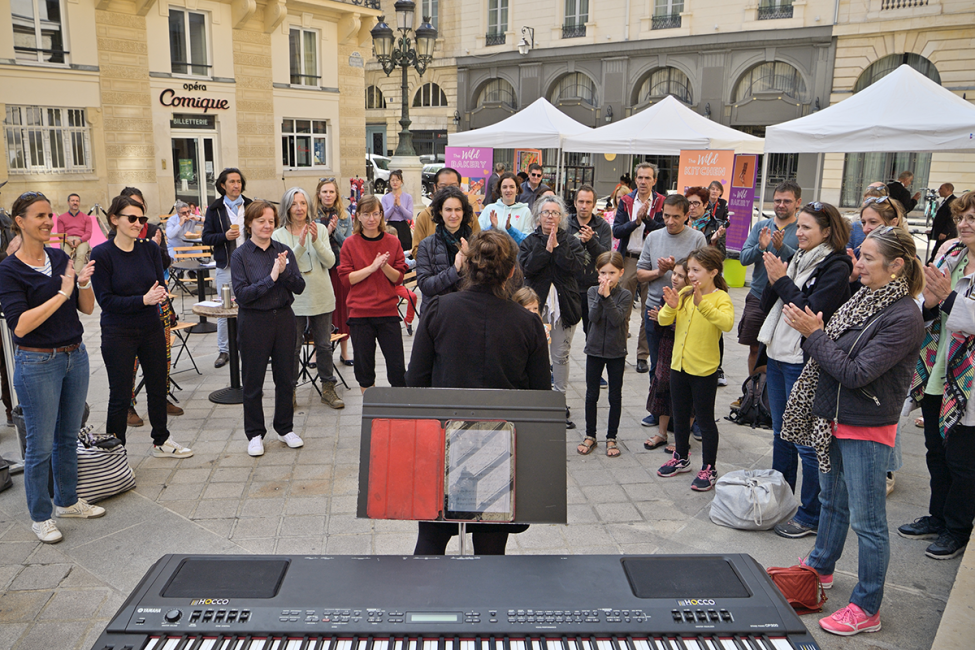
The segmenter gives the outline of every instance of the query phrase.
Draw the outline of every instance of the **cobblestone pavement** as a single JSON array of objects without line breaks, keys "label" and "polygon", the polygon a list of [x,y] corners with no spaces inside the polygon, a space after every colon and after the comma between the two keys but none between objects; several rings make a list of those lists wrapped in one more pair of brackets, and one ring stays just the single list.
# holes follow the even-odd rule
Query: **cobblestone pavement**
[{"label": "cobblestone pavement", "polygon": [[[341,368],[352,389],[341,391],[347,405],[341,412],[327,409],[310,386],[299,388],[295,425],[306,446],[295,451],[272,439],[263,458],[247,457],[241,407],[212,405],[206,395],[228,384],[227,369],[214,370],[216,336],[191,335],[190,346],[203,375],[193,373],[184,354],[174,377],[183,389],[176,394],[186,414],[170,420],[172,438],[196,451],[192,459],[166,460],[150,457],[148,427],[129,430],[128,453],[139,487],[103,503],[109,514],[100,520],[59,520],[65,541],[53,546],[40,544],[30,530],[21,477],[15,477],[15,488],[0,494],[0,649],[88,648],[150,565],[164,553],[411,554],[415,542],[415,523],[355,519],[361,399],[351,368]],[[585,392],[583,338],[580,330],[574,341],[567,401],[580,428],[566,432],[568,525],[536,525],[509,540],[509,554],[748,552],[765,566],[788,566],[809,552],[815,539],[785,540],[769,532],[744,532],[716,526],[707,519],[711,494],[690,491],[691,473],[670,481],[658,478],[654,472],[666,458],[659,450],[644,451],[642,444],[650,430],[642,427],[648,378],[626,367],[619,458],[606,458],[601,436],[599,452],[583,458],[574,452],[583,430]],[[896,526],[925,514],[928,495],[922,433],[904,420],[904,467],[897,475],[897,489],[887,502],[892,551],[882,615],[883,632],[846,639],[819,632],[816,614],[803,619],[824,648],[929,648],[936,632],[960,561],[937,562],[923,557],[924,543],[905,540],[895,534]],[[771,432],[739,427],[721,419],[718,471],[771,467]],[[84,319],[92,372],[89,399],[92,423],[103,428],[108,392],[96,315]],[[724,364],[730,385],[718,392],[716,412],[723,416],[745,377],[746,351],[729,333]],[[856,581],[857,549],[852,531],[825,610],[829,613],[845,605]],[[0,454],[20,457],[13,429],[0,429]],[[270,422],[272,390],[269,371],[264,409]],[[734,289],[732,295],[740,314],[746,289]],[[608,406],[603,395],[599,415],[604,428]],[[408,359],[412,339],[403,332]],[[630,362],[637,329],[635,309]],[[384,368],[378,369],[379,384],[385,385]],[[457,553],[456,537],[448,552]],[[145,417],[144,400],[137,409]]]}]

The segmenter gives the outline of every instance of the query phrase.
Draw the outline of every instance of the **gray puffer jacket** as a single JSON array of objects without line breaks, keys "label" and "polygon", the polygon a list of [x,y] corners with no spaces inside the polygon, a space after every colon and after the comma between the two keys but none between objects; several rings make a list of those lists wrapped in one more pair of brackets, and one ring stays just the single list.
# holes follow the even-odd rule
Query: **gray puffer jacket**
[{"label": "gray puffer jacket", "polygon": [[441,238],[435,233],[420,242],[417,252],[416,276],[417,280],[417,285],[424,296],[429,297],[447,294],[458,290],[460,276],[454,265],[450,262],[446,245]]},{"label": "gray puffer jacket", "polygon": [[909,386],[924,335],[923,319],[915,301],[908,295],[892,304],[861,326],[848,329],[835,342],[821,330],[814,332],[802,345],[804,351],[820,365],[819,381],[812,409],[813,415],[842,424],[865,427],[885,426],[897,423]]}]

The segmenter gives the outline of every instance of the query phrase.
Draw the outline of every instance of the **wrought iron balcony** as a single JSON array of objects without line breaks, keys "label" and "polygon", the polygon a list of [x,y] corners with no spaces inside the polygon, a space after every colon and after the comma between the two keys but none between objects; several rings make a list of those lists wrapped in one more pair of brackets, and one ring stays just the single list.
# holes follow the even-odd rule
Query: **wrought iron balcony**
[{"label": "wrought iron balcony", "polygon": [[928,6],[930,0],[883,0],[882,3],[881,10],[889,10],[907,8],[912,8]]},{"label": "wrought iron balcony", "polygon": [[785,19],[793,17],[793,7],[791,4],[787,6],[759,6],[757,20],[762,20]]},{"label": "wrought iron balcony", "polygon": [[655,30],[662,29],[681,28],[681,18],[680,14],[674,14],[672,15],[656,15],[652,17],[652,29]]},{"label": "wrought iron balcony", "polygon": [[506,34],[503,32],[499,33],[487,33],[485,37],[485,45],[488,46],[504,45],[506,41]]},{"label": "wrought iron balcony", "polygon": [[585,37],[586,33],[586,28],[585,24],[580,24],[576,25],[563,25],[562,30],[562,38],[564,39],[580,37]]},{"label": "wrought iron balcony", "polygon": [[358,6],[363,6],[372,9],[381,10],[381,4],[380,0],[338,0],[341,2],[352,4]]}]

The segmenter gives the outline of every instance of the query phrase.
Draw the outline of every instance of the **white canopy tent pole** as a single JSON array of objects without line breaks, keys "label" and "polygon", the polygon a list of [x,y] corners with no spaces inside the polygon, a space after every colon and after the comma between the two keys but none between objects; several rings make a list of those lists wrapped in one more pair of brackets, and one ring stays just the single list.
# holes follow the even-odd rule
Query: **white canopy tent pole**
[{"label": "white canopy tent pole", "polygon": [[[769,154],[766,152],[763,156],[761,183],[759,209],[759,220],[764,217],[763,211],[764,207],[765,192],[767,184],[766,177],[767,179]],[[751,225],[748,232],[750,232],[754,222],[750,222]]]}]

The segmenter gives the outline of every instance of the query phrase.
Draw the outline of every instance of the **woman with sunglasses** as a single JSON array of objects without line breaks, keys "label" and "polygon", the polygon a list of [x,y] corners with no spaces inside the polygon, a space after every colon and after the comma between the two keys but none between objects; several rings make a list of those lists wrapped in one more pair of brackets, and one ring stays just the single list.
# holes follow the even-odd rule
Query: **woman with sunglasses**
[{"label": "woman with sunglasses", "polygon": [[873,230],[862,245],[862,254],[857,263],[863,288],[834,313],[828,324],[807,305],[804,310],[790,304],[783,308],[784,321],[804,338],[802,349],[810,358],[794,386],[783,417],[782,438],[792,443],[815,447],[820,467],[821,509],[815,547],[803,563],[815,569],[824,588],[832,588],[835,567],[842,554],[850,527],[855,532],[858,544],[858,582],[852,592],[849,604],[818,622],[825,631],[844,636],[881,630],[880,612],[890,551],[886,513],[885,476],[893,447],[902,404],[925,332],[922,316],[914,301],[924,287],[924,274],[912,236],[898,229],[887,226]]},{"label": "woman with sunglasses", "polygon": [[[77,496],[77,435],[81,426],[89,382],[89,360],[82,338],[83,330],[77,312],[92,314],[95,302],[90,280],[96,262],[88,262],[77,277],[70,259],[62,250],[46,247],[53,229],[53,214],[51,204],[42,193],[28,192],[20,196],[12,205],[13,228],[22,241],[20,248],[0,262],[0,301],[15,344],[14,386],[22,408],[26,430],[24,462],[25,490],[33,531],[43,543],[61,542],[62,535],[52,517],[94,518],[104,515],[104,508],[90,505]],[[51,481],[54,487],[54,504],[48,494]]]},{"label": "woman with sunglasses", "polygon": [[850,296],[849,278],[852,264],[844,249],[849,236],[849,224],[832,205],[814,202],[805,205],[798,215],[796,235],[799,249],[788,264],[767,251],[762,257],[769,280],[761,299],[761,307],[766,317],[757,339],[765,344],[768,356],[766,382],[773,427],[773,448],[772,469],[781,472],[794,492],[800,464],[802,473],[801,507],[789,521],[777,524],[773,529],[778,536],[789,538],[799,538],[816,533],[820,518],[819,469],[815,450],[811,447],[796,445],[781,438],[782,419],[790,394],[808,359],[802,348],[803,337],[781,317],[786,304],[820,313],[827,324],[833,314]]},{"label": "woman with sunglasses", "polygon": [[109,382],[109,398],[106,431],[126,443],[127,417],[134,380],[132,371],[137,356],[143,369],[153,445],[152,456],[163,458],[185,458],[193,455],[193,451],[171,440],[167,426],[167,345],[158,307],[168,299],[160,247],[139,236],[148,221],[141,203],[130,197],[119,196],[114,199],[108,212],[109,226],[115,236],[92,249],[91,259],[97,262],[92,279],[96,298],[101,308],[101,350]]},{"label": "woman with sunglasses", "polygon": [[929,322],[911,386],[911,398],[923,413],[927,465],[930,477],[929,514],[898,528],[898,534],[909,539],[934,539],[924,554],[933,559],[950,559],[964,552],[972,532],[975,515],[975,402],[972,398],[972,374],[975,370],[975,221],[975,192],[968,192],[957,198],[951,205],[953,218],[957,226],[958,240],[944,245],[936,261],[925,268],[926,286],[924,290],[923,316]]}]

